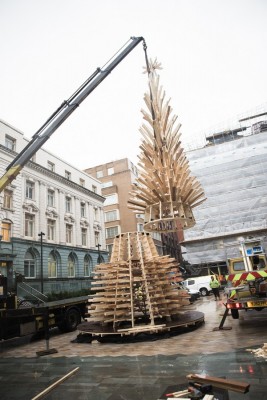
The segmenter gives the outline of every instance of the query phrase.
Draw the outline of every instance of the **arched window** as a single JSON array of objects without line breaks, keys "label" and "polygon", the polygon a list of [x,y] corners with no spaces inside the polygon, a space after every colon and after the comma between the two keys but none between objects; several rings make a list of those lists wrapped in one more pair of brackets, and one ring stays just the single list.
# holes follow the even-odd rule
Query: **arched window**
[{"label": "arched window", "polygon": [[71,253],[68,257],[68,277],[75,277],[75,260],[73,255]]},{"label": "arched window", "polygon": [[29,251],[27,251],[25,255],[24,262],[24,274],[25,278],[35,278],[36,276],[36,260],[32,253]]},{"label": "arched window", "polygon": [[99,255],[97,259],[97,264],[100,264],[105,262],[104,257],[103,259],[102,255]]},{"label": "arched window", "polygon": [[48,277],[51,278],[56,278],[57,276],[57,260],[55,254],[52,252],[50,252],[48,259]]},{"label": "arched window", "polygon": [[87,254],[86,256],[85,254],[84,261],[84,276],[87,277],[91,276],[92,272],[92,258]]}]

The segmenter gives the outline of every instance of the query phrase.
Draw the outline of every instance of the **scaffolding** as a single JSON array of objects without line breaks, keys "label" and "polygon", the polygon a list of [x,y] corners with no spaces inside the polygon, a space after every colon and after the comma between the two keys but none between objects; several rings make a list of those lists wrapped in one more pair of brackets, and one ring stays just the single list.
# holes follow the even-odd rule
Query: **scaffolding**
[{"label": "scaffolding", "polygon": [[[238,244],[241,238],[258,238],[267,247],[267,135],[265,130],[259,133],[241,137],[237,140],[227,141],[218,145],[208,146],[187,153],[191,171],[203,187],[207,200],[194,210],[196,225],[189,230],[184,231],[184,244],[187,254],[187,259],[190,264],[204,264],[225,261],[229,258],[240,256]],[[255,115],[258,119],[260,115]]]}]

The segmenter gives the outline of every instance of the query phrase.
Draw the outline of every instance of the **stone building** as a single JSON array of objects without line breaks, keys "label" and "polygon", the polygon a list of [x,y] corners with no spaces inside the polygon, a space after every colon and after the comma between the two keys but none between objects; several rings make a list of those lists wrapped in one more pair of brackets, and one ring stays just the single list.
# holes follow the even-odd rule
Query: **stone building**
[{"label": "stone building", "polygon": [[[88,174],[98,179],[102,182],[102,195],[106,198],[104,205],[105,224],[107,249],[109,249],[110,255],[114,239],[119,234],[128,232],[143,231],[144,219],[144,215],[142,214],[135,213],[127,207],[127,203],[131,186],[135,181],[138,174],[137,167],[127,158],[126,158],[85,169]],[[159,255],[166,254],[162,245],[161,235],[158,233],[152,233],[153,238]]]},{"label": "stone building", "polygon": [[[104,225],[103,203],[105,199],[101,196],[101,183],[97,180],[47,151],[41,148],[26,165],[18,176],[0,195],[0,220],[1,224],[0,247],[0,272],[8,277],[9,284],[14,286],[14,277],[19,274],[25,277],[24,281],[32,287],[45,293],[65,291],[73,291],[90,286],[91,274],[96,264],[107,259]],[[2,177],[6,168],[18,153],[27,145],[28,141],[20,131],[9,124],[0,120],[0,153],[1,159],[0,172]]]}]

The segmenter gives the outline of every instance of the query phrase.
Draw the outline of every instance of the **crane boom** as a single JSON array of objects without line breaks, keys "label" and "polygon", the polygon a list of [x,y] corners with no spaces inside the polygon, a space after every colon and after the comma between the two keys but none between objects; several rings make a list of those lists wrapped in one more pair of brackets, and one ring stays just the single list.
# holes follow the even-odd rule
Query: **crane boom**
[{"label": "crane boom", "polygon": [[97,68],[95,72],[86,80],[68,100],[64,101],[61,105],[49,118],[33,136],[31,140],[17,156],[13,160],[8,166],[4,175],[0,179],[0,192],[10,183],[15,179],[25,165],[59,127],[72,113],[82,102],[106,77],[140,42],[143,42],[144,51],[146,51],[145,41],[143,37],[130,37],[131,41],[120,50],[115,57],[105,64],[105,69]]}]

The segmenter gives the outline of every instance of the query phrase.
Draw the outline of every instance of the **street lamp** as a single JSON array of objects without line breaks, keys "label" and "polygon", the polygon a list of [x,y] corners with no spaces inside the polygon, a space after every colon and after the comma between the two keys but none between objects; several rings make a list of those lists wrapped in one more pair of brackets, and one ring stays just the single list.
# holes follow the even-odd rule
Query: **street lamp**
[{"label": "street lamp", "polygon": [[44,237],[45,233],[41,232],[37,235],[40,237],[41,251],[41,292],[43,295],[43,235]]},{"label": "street lamp", "polygon": [[98,243],[96,246],[98,249],[98,264],[102,263],[101,262],[101,255],[100,250],[101,244]]}]

